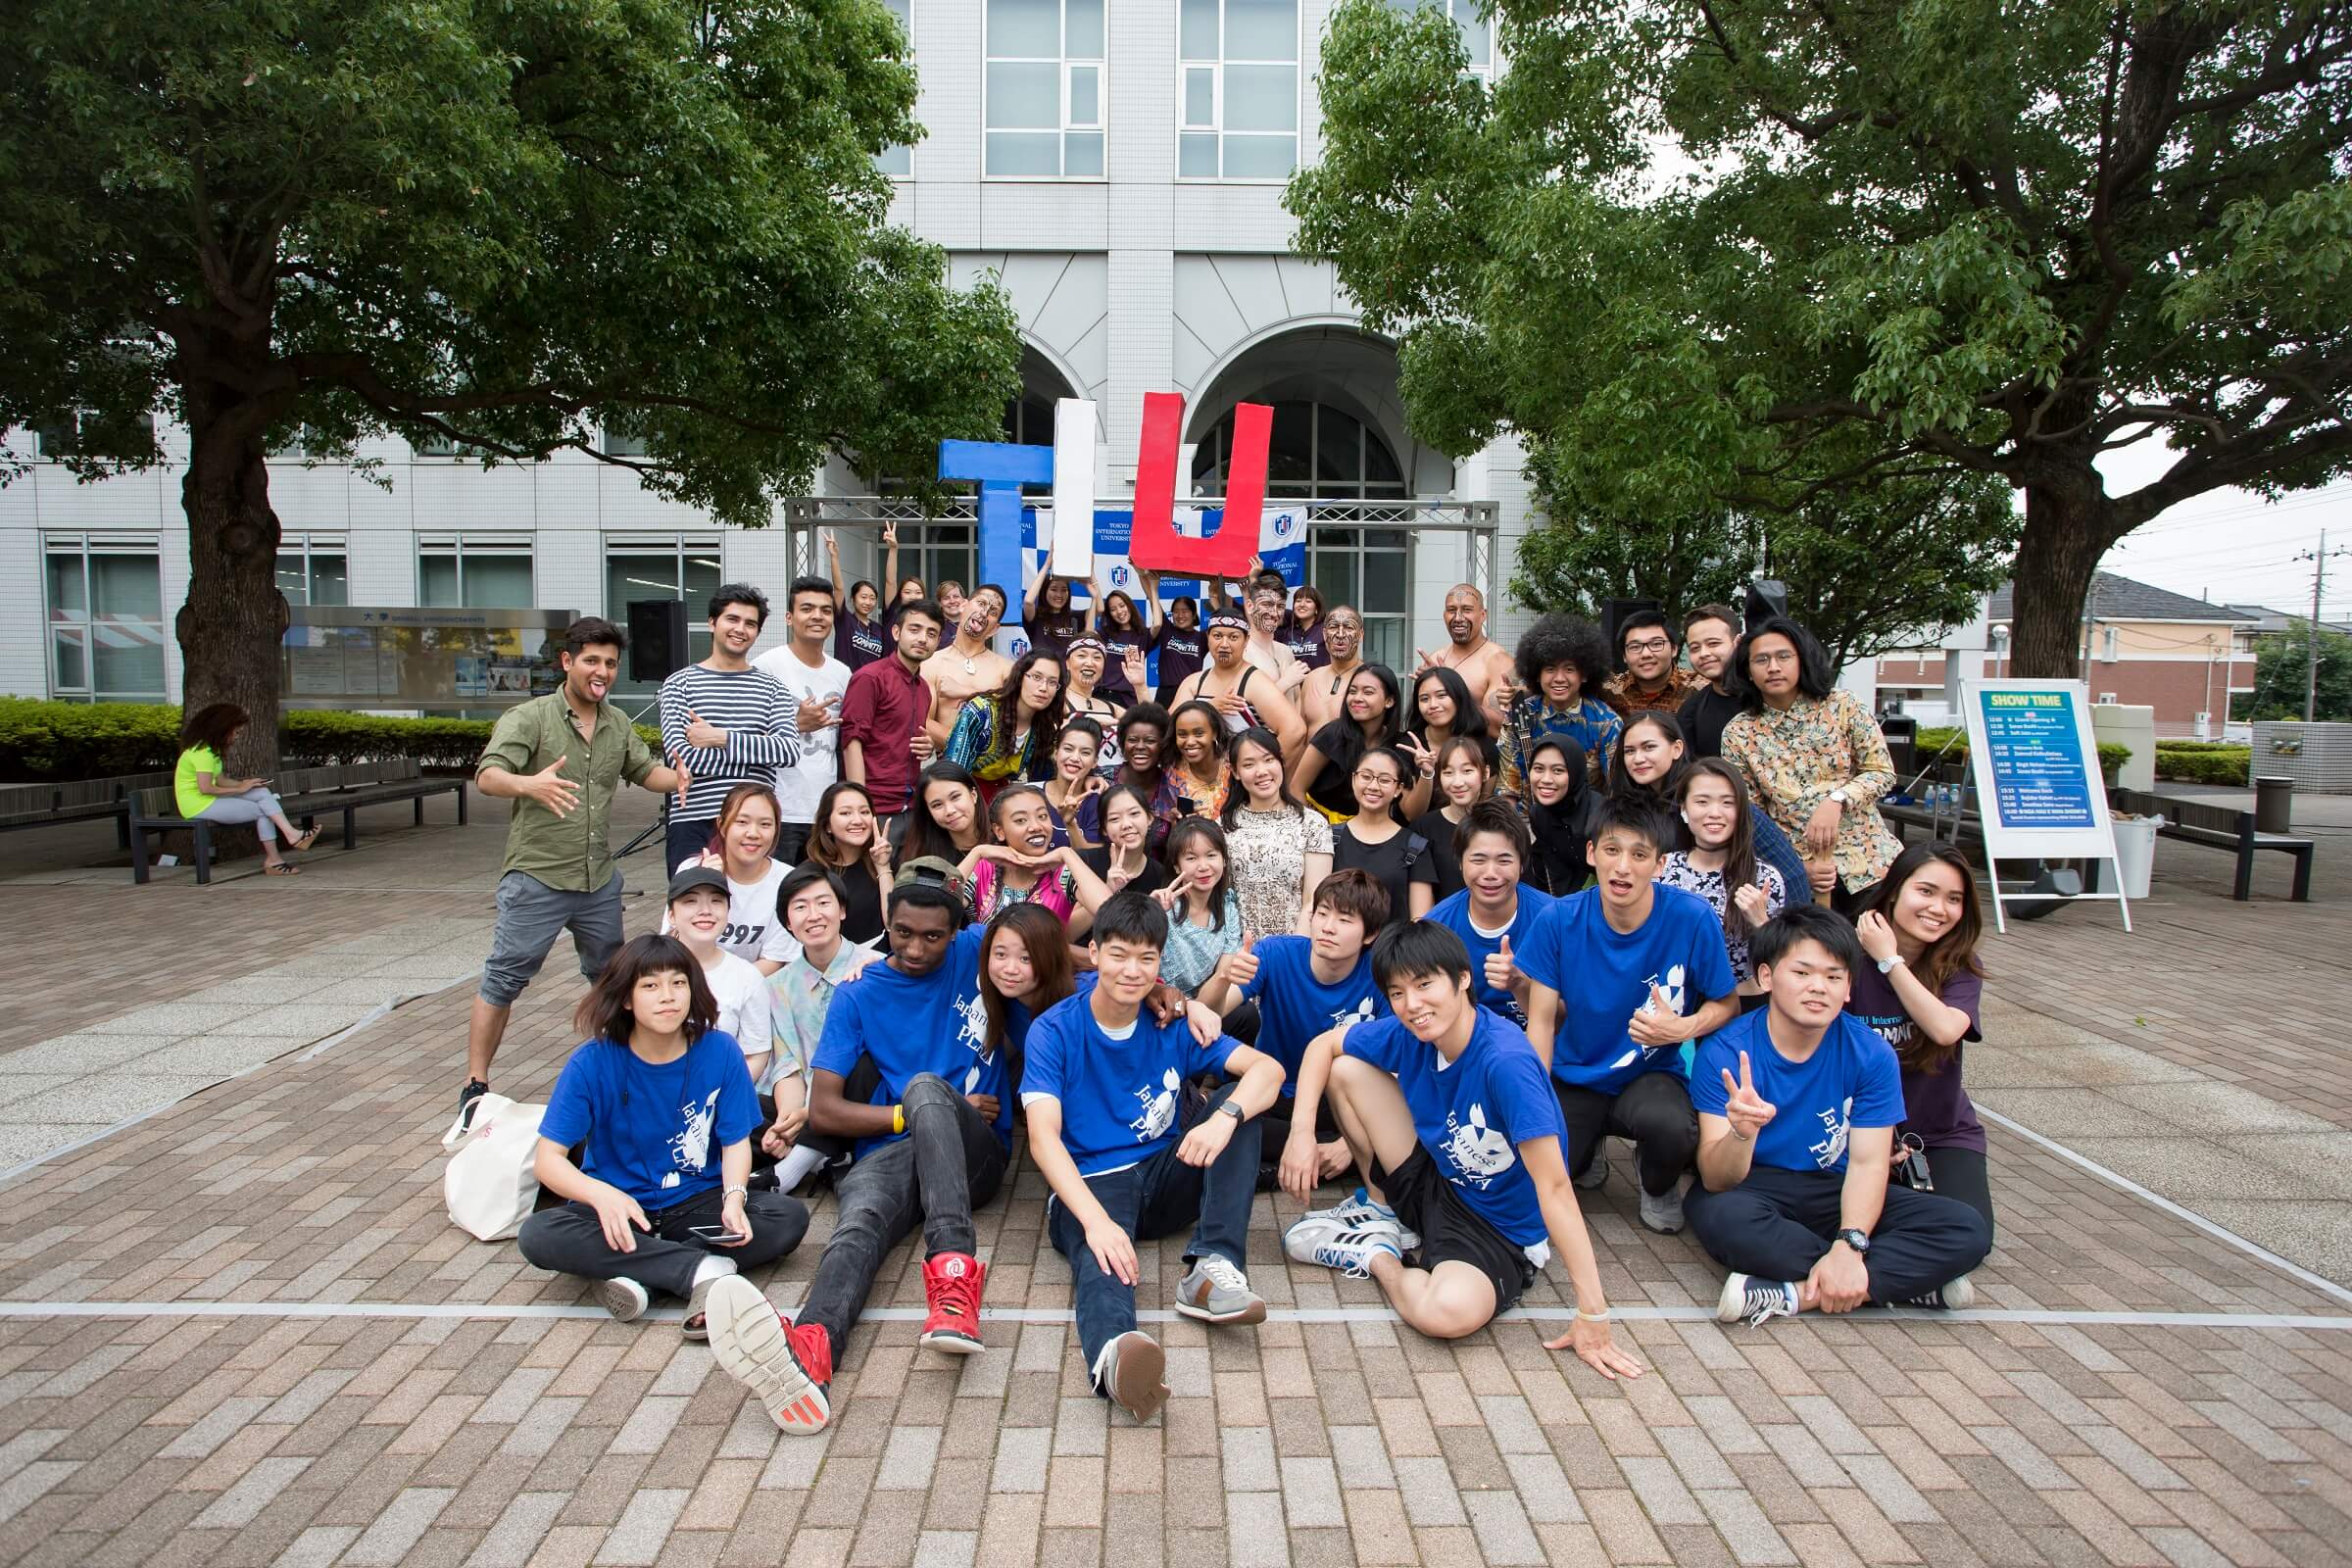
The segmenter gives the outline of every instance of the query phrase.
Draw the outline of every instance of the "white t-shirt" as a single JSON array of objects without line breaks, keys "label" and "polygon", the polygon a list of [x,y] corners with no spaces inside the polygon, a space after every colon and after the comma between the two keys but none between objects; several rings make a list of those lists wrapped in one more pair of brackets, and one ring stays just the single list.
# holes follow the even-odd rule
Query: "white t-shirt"
[{"label": "white t-shirt", "polygon": [[751,961],[722,950],[716,966],[705,969],[705,978],[717,1004],[718,1014],[715,1027],[736,1037],[747,1058],[773,1051],[769,995],[765,978]]},{"label": "white t-shirt", "polygon": [[776,680],[797,701],[824,701],[835,722],[812,733],[801,734],[802,756],[797,764],[776,769],[775,788],[781,804],[783,822],[812,825],[819,797],[838,778],[839,718],[842,700],[852,673],[848,665],[828,655],[812,669],[786,645],[760,655],[752,664]]},{"label": "white t-shirt", "polygon": [[[771,959],[783,965],[801,955],[801,945],[786,929],[777,906],[779,886],[792,867],[771,858],[760,881],[748,883],[729,878],[730,908],[718,942],[721,951],[753,962]],[[672,932],[671,918],[665,907],[660,930],[664,936]],[[680,861],[673,871],[698,863],[694,857]]]}]

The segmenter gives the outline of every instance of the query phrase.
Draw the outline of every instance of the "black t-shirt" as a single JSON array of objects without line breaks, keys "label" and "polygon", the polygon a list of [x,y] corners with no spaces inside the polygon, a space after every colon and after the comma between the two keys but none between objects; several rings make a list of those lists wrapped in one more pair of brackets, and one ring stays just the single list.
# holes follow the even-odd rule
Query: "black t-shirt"
[{"label": "black t-shirt", "polygon": [[[1033,618],[1022,628],[1027,632],[1033,650],[1052,654],[1057,660],[1065,657],[1070,643],[1086,629],[1086,614],[1074,608],[1057,612],[1047,610],[1041,604]],[[1105,680],[1108,673],[1106,661]]]},{"label": "black t-shirt", "polygon": [[1425,837],[1409,829],[1397,833],[1385,842],[1372,846],[1356,839],[1349,823],[1335,825],[1333,870],[1359,868],[1368,872],[1387,889],[1391,900],[1391,913],[1384,930],[1410,921],[1409,884],[1418,883],[1434,887],[1435,870]]},{"label": "black t-shirt", "polygon": [[881,938],[885,930],[882,893],[870,861],[862,858],[848,867],[832,867],[843,883],[848,896],[842,934],[849,942],[869,943]]},{"label": "black t-shirt", "polygon": [[1677,715],[1690,759],[1720,757],[1723,732],[1729,721],[1743,710],[1738,697],[1718,693],[1709,685],[1703,685],[1685,701]]},{"label": "black t-shirt", "polygon": [[1325,760],[1307,793],[1310,800],[1330,811],[1352,817],[1360,808],[1352,790],[1352,772],[1366,751],[1363,732],[1353,719],[1344,715],[1329,722],[1316,731],[1308,744]]},{"label": "black t-shirt", "polygon": [[850,611],[837,611],[834,640],[834,656],[854,672],[885,656],[890,650],[879,624],[858,620]]},{"label": "black t-shirt", "polygon": [[1179,683],[1199,671],[1205,662],[1204,630],[1198,624],[1189,629],[1181,629],[1163,620],[1157,632],[1158,660],[1158,690],[1171,693]]},{"label": "black t-shirt", "polygon": [[[1162,862],[1147,854],[1142,871],[1118,891],[1135,891],[1147,894],[1154,893],[1167,885],[1171,879],[1170,872]],[[1107,845],[1080,850],[1080,858],[1108,885],[1111,851]]]},{"label": "black t-shirt", "polygon": [[1465,884],[1453,844],[1458,824],[1446,819],[1442,808],[1430,810],[1412,822],[1410,830],[1421,835],[1429,842],[1427,858],[1433,867],[1434,881],[1433,901],[1440,902],[1462,890]]}]

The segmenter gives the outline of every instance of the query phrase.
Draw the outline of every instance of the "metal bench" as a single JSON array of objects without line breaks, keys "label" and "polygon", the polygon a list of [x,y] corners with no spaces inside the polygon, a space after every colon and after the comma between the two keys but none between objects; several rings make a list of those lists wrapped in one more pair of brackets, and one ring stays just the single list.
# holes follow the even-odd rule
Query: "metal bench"
[{"label": "metal bench", "polygon": [[2232,898],[2242,903],[2250,899],[2255,852],[2268,850],[2289,855],[2295,861],[2291,898],[2296,902],[2308,902],[2316,841],[2256,830],[2254,812],[2141,791],[2111,787],[2109,797],[2112,808],[2141,815],[2162,815],[2165,824],[2158,829],[2159,836],[2235,852],[2236,860]]},{"label": "metal bench", "polygon": [[[396,759],[387,761],[286,770],[273,781],[286,816],[307,830],[320,817],[340,813],[343,819],[343,848],[356,849],[356,814],[361,808],[411,801],[416,824],[423,825],[425,798],[445,792],[456,795],[459,825],[466,823],[468,807],[465,779],[425,777],[415,759]],[[127,827],[135,883],[146,884],[151,876],[147,834],[188,830],[194,837],[193,859],[198,884],[210,884],[213,821],[180,816],[172,788],[145,788],[132,794]]]},{"label": "metal bench", "polygon": [[0,785],[0,831],[32,828],[110,817],[116,821],[119,846],[127,848],[131,798],[139,791],[172,784],[173,774],[166,772],[76,781]]}]

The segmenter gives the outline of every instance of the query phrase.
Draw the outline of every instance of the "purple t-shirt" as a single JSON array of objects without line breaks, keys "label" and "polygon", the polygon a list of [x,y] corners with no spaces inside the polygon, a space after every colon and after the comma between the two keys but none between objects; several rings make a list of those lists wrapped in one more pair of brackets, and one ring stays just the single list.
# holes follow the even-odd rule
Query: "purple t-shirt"
[{"label": "purple t-shirt", "polygon": [[[1853,975],[1846,1014],[1872,1029],[1893,1048],[1901,1065],[1901,1084],[1906,1116],[1898,1131],[1916,1135],[1926,1149],[1954,1148],[1985,1152],[1987,1138],[1962,1083],[1962,1045],[1938,1071],[1925,1073],[1914,1064],[1917,1029],[1886,977],[1867,960]],[[1945,982],[1939,1000],[1965,1013],[1970,1021],[1962,1042],[1980,1040],[1981,977],[1964,969]]]},{"label": "purple t-shirt", "polygon": [[878,623],[859,621],[852,612],[836,612],[834,657],[854,671],[882,658],[891,650]]}]

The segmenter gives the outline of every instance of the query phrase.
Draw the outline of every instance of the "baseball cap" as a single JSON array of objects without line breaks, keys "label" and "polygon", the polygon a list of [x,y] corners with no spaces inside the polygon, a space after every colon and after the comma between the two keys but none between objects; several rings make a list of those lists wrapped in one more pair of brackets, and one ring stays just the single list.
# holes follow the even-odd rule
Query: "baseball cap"
[{"label": "baseball cap", "polygon": [[697,864],[688,866],[675,872],[669,882],[665,902],[673,902],[696,888],[708,888],[726,896],[731,896],[731,889],[725,875],[716,868]]}]

